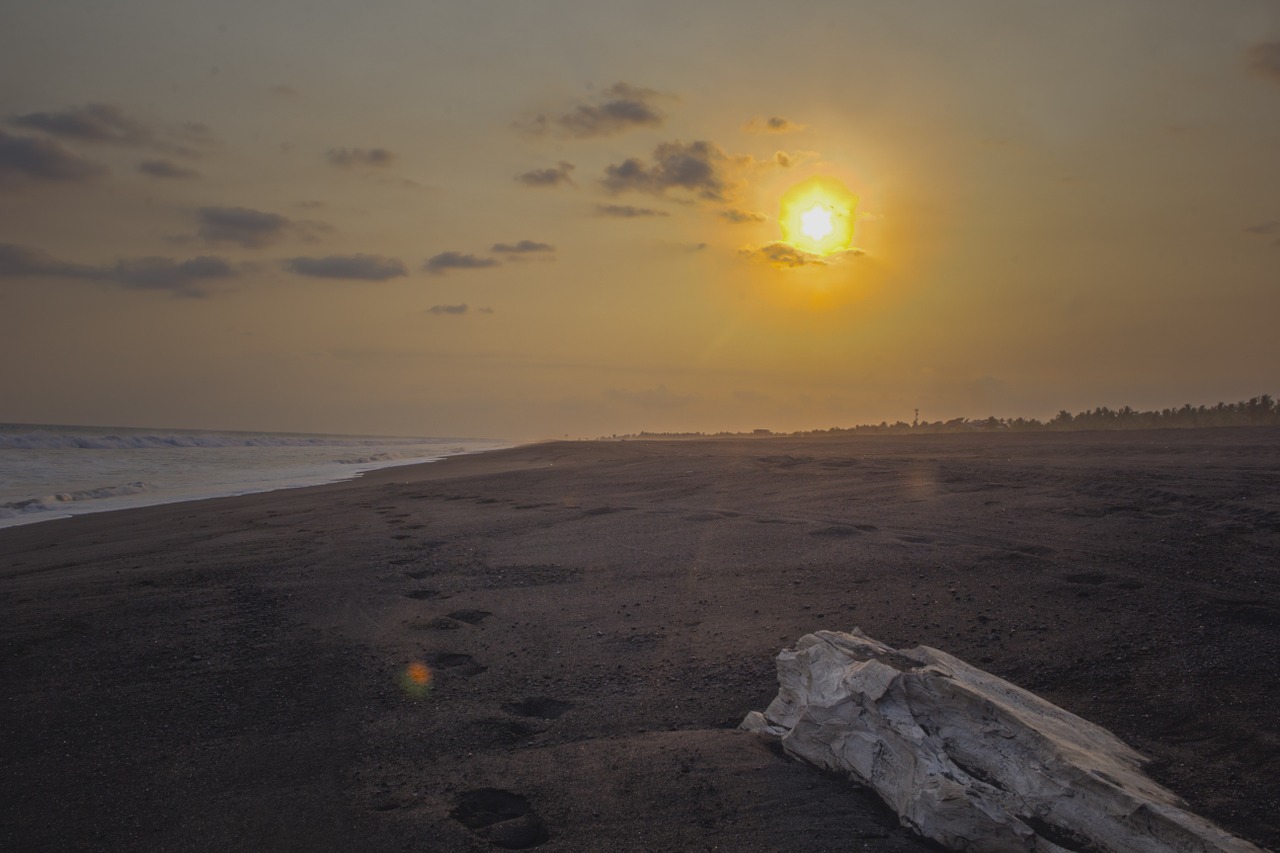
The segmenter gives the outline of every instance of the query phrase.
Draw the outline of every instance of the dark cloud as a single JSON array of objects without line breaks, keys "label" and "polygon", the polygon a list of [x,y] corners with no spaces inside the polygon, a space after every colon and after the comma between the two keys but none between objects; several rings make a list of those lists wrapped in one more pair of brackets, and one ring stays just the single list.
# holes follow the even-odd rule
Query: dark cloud
[{"label": "dark cloud", "polygon": [[603,205],[597,205],[596,211],[599,215],[611,217],[623,218],[667,217],[668,213],[664,211],[627,205]]},{"label": "dark cloud", "polygon": [[0,130],[0,187],[11,186],[40,181],[79,183],[90,181],[108,171],[105,167],[70,153],[55,141],[40,138],[15,136]]},{"label": "dark cloud", "polygon": [[435,305],[425,310],[428,313],[438,315],[461,315],[467,313],[469,309],[467,304],[459,304],[457,305]]},{"label": "dark cloud", "polygon": [[786,243],[774,242],[753,250],[744,250],[742,253],[781,268],[792,268],[810,265],[825,265],[826,263],[821,256],[805,252]]},{"label": "dark cloud", "polygon": [[484,258],[455,251],[447,251],[433,256],[425,261],[424,268],[427,272],[435,274],[443,274],[451,269],[477,269],[498,266],[500,262],[491,258]]},{"label": "dark cloud", "polygon": [[528,186],[535,187],[554,187],[563,184],[573,184],[570,172],[576,167],[571,163],[562,160],[556,166],[532,170],[517,176],[516,180]]},{"label": "dark cloud", "polygon": [[119,261],[111,271],[108,279],[130,289],[166,291],[178,296],[189,296],[196,297],[208,295],[201,283],[213,280],[232,278],[237,273],[228,262],[220,258],[209,256],[203,256],[184,261],[160,257],[151,257]]},{"label": "dark cloud", "polygon": [[295,274],[320,278],[349,279],[372,281],[381,281],[408,274],[404,264],[398,259],[368,254],[357,254],[348,256],[306,257],[295,257],[285,262],[286,268]]},{"label": "dark cloud", "polygon": [[357,166],[384,167],[389,166],[396,156],[386,148],[340,148],[330,149],[325,156],[331,164],[340,167],[347,168]]},{"label": "dark cloud", "polygon": [[79,278],[90,278],[99,277],[99,271],[94,267],[60,261],[41,251],[11,244],[0,244],[0,277],[43,276],[53,276]]},{"label": "dark cloud", "polygon": [[291,222],[286,218],[277,214],[258,211],[242,207],[202,207],[198,212],[200,223],[197,233],[201,239],[211,244],[232,244],[247,248],[259,248],[277,242],[285,236]]},{"label": "dark cloud", "polygon": [[660,195],[671,189],[687,190],[706,200],[723,201],[726,184],[721,168],[727,158],[722,150],[712,142],[696,141],[689,143],[673,142],[660,144],[653,153],[653,164],[649,165],[637,158],[629,158],[621,163],[606,167],[603,183],[609,192],[641,191]]},{"label": "dark cloud", "polygon": [[657,91],[620,82],[604,90],[593,103],[580,104],[570,111],[556,116],[538,115],[531,124],[531,129],[540,132],[550,129],[572,137],[585,138],[613,135],[638,127],[661,125],[666,118],[653,102],[662,96]]},{"label": "dark cloud", "polygon": [[514,244],[497,243],[492,246],[491,251],[495,253],[512,254],[547,253],[555,252],[555,247],[549,244],[536,242],[529,240],[522,240]]},{"label": "dark cloud", "polygon": [[782,242],[773,242],[758,248],[751,248],[740,250],[741,255],[780,268],[794,268],[806,266],[826,266],[836,262],[865,255],[865,250],[854,248],[822,255],[805,252],[790,244]]},{"label": "dark cloud", "polygon": [[719,212],[719,217],[732,224],[742,224],[766,221],[767,217],[761,214],[753,212],[734,209]]},{"label": "dark cloud", "polygon": [[774,116],[761,120],[752,118],[744,128],[748,133],[767,134],[779,134],[796,132],[806,129],[806,125],[800,124],[779,116]]},{"label": "dark cloud", "polygon": [[170,179],[185,179],[199,177],[199,171],[174,164],[170,161],[161,159],[143,160],[136,169],[141,173],[152,177]]},{"label": "dark cloud", "polygon": [[1256,44],[1250,47],[1247,53],[1247,63],[1250,70],[1257,74],[1280,82],[1280,41],[1273,41]]},{"label": "dark cloud", "polygon": [[1280,245],[1280,221],[1273,220],[1245,228],[1246,233],[1262,236],[1272,237],[1274,245]]},{"label": "dark cloud", "polygon": [[153,133],[140,122],[126,115],[117,107],[107,104],[95,103],[55,112],[35,112],[15,117],[10,121],[14,125],[84,142],[142,145],[152,142]]},{"label": "dark cloud", "polygon": [[0,244],[0,277],[56,277],[109,283],[129,289],[168,292],[176,296],[197,297],[209,295],[203,284],[210,281],[233,278],[238,272],[226,261],[217,257],[203,256],[183,261],[162,257],[149,257],[119,260],[114,265],[94,266],[60,261],[40,251],[18,246]]},{"label": "dark cloud", "polygon": [[200,122],[186,122],[157,130],[126,114],[118,107],[110,104],[94,103],[79,107],[73,107],[58,111],[34,112],[10,118],[10,124],[78,142],[154,148],[165,152],[195,158],[201,155],[189,145],[206,146],[215,144],[217,140],[210,127]]}]

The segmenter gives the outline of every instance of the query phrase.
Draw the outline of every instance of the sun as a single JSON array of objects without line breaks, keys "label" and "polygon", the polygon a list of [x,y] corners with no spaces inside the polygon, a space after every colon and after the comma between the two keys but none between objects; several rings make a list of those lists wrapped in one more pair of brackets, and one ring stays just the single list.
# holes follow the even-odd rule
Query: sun
[{"label": "sun", "polygon": [[816,204],[801,214],[801,232],[808,238],[815,241],[820,241],[831,234],[834,230],[831,219],[832,219],[831,211]]},{"label": "sun", "polygon": [[783,241],[802,251],[818,255],[827,255],[850,248],[852,242],[854,227],[854,214],[858,199],[844,184],[833,178],[817,176],[793,186],[782,196],[780,223]]}]

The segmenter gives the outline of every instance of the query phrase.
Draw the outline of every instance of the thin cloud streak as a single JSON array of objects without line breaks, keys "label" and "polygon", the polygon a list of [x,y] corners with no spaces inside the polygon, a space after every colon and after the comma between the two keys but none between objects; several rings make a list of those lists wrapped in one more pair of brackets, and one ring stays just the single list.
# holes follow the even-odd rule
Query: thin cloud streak
[{"label": "thin cloud streak", "polygon": [[556,187],[564,184],[573,185],[571,174],[575,167],[572,163],[561,161],[555,166],[532,170],[516,176],[517,181],[529,187],[542,188]]},{"label": "thin cloud streak", "polygon": [[39,250],[10,244],[0,244],[0,278],[61,278],[114,284],[127,289],[166,292],[177,297],[201,297],[209,295],[205,283],[235,278],[238,274],[234,267],[224,259],[212,256],[203,256],[181,261],[171,258],[154,256],[119,260],[113,265],[97,266],[65,262]]},{"label": "thin cloud streak", "polygon": [[11,187],[40,182],[83,183],[92,181],[108,172],[105,166],[72,154],[53,140],[32,137],[14,136],[0,130],[0,187]]},{"label": "thin cloud streak", "polygon": [[372,254],[356,254],[345,256],[305,257],[295,257],[283,263],[286,269],[298,275],[318,278],[375,281],[385,281],[392,278],[407,275],[407,270],[400,260]]},{"label": "thin cloud streak", "polygon": [[432,274],[441,275],[452,269],[464,270],[489,268],[501,265],[498,260],[490,258],[484,258],[456,251],[446,251],[428,258],[424,265],[424,270]]}]

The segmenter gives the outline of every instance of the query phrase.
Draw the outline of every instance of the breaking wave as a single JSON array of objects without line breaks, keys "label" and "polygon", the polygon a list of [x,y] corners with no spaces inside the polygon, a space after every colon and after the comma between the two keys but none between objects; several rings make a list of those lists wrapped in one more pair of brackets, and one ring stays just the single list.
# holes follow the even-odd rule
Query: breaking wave
[{"label": "breaking wave", "polygon": [[289,447],[366,447],[422,444],[424,439],[411,438],[355,437],[265,434],[205,433],[116,432],[96,434],[91,433],[36,430],[29,432],[0,432],[0,449],[93,449],[98,450],[168,448]]},{"label": "breaking wave", "polygon": [[28,514],[55,511],[68,504],[140,494],[153,491],[154,487],[147,483],[138,481],[129,483],[48,495],[7,502],[0,505],[0,518],[16,518]]}]

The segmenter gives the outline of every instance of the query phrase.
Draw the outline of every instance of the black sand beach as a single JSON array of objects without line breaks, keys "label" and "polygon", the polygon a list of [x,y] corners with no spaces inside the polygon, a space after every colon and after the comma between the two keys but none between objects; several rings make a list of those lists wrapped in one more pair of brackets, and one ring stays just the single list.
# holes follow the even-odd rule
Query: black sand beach
[{"label": "black sand beach", "polygon": [[[1280,841],[1280,428],[1177,431],[550,443],[378,472],[351,483],[73,518],[0,531],[0,737],[0,850],[488,850],[542,843],[541,850],[925,851],[870,794],[782,756],[772,743],[735,727],[776,693],[773,657],[808,631],[857,627],[895,646],[932,645],[981,666],[1111,730],[1152,759],[1149,773],[1222,827],[1271,849]],[[415,660],[431,668],[429,690],[403,680]],[[485,809],[529,813],[480,828]]]}]

